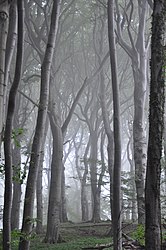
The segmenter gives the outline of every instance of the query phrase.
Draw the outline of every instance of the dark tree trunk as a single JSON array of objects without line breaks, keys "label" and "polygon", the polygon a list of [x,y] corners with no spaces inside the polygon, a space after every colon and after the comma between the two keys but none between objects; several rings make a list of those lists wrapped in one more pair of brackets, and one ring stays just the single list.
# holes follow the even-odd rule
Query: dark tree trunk
[{"label": "dark tree trunk", "polygon": [[12,147],[11,149],[12,141],[12,132],[14,116],[16,97],[17,92],[19,84],[21,78],[22,68],[23,55],[24,33],[24,4],[22,0],[18,0],[17,2],[18,14],[18,36],[17,49],[16,64],[14,80],[10,90],[9,97],[7,113],[7,116],[5,128],[4,143],[5,165],[5,182],[4,203],[3,226],[3,246],[4,250],[11,249],[11,218],[12,196]]},{"label": "dark tree trunk", "polygon": [[115,38],[114,29],[115,31],[114,22],[114,0],[108,0],[108,30],[109,46],[110,56],[111,70],[112,80],[113,102],[113,112],[114,117],[113,118],[114,140],[114,145],[115,149],[114,154],[114,158],[113,181],[113,236],[114,250],[121,250],[122,248],[122,239],[121,234],[122,236],[121,227],[121,136],[120,129],[121,131],[120,124],[120,109],[119,88],[118,83],[117,68],[116,51]]},{"label": "dark tree trunk", "polygon": [[11,230],[18,229],[19,229],[20,210],[21,200],[21,181],[20,177],[21,163],[21,148],[16,145],[15,146],[12,153],[12,164],[14,169],[13,172],[13,199],[12,203],[11,220]]},{"label": "dark tree trunk", "polygon": [[165,41],[166,23],[166,0],[155,0],[154,5],[152,19],[152,29],[151,52],[151,72],[150,95],[150,103],[149,126],[148,156],[147,165],[145,197],[146,220],[145,233],[145,242],[146,250],[161,250],[161,219],[160,196],[160,185],[161,165],[162,149],[162,145],[164,122],[164,113],[165,91],[165,49],[164,45]]},{"label": "dark tree trunk", "polygon": [[37,179],[39,163],[44,132],[45,126],[48,107],[49,91],[50,75],[52,60],[53,56],[58,25],[59,14],[60,0],[55,0],[53,3],[50,28],[47,45],[44,58],[41,69],[41,84],[40,97],[38,113],[37,121],[34,138],[33,140],[29,171],[27,182],[25,197],[22,228],[21,232],[27,236],[25,237],[21,237],[19,244],[19,250],[29,250],[30,242],[27,237],[31,235],[32,227],[32,222],[34,205],[35,191]]}]

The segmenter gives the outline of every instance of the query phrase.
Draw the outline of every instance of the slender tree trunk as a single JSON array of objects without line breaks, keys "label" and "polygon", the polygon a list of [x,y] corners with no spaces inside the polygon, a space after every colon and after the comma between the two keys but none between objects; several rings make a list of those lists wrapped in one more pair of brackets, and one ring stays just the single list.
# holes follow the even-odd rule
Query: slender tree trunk
[{"label": "slender tree trunk", "polygon": [[150,97],[149,130],[148,153],[147,168],[146,178],[145,199],[146,216],[145,237],[145,242],[146,250],[161,250],[161,219],[160,196],[160,187],[161,165],[162,149],[162,145],[164,122],[164,113],[165,91],[165,66],[166,60],[165,56],[166,34],[166,0],[155,0],[154,5],[152,19],[152,29],[151,52],[151,76],[150,93]]},{"label": "slender tree trunk", "polygon": [[5,74],[5,59],[6,47],[6,43],[8,27],[9,8],[9,5],[7,0],[5,1],[0,1],[0,41],[0,149],[3,136],[4,128],[4,92]]},{"label": "slender tree trunk", "polygon": [[4,91],[4,105],[3,109],[4,115],[4,120],[6,116],[6,112],[7,94],[7,89],[8,85],[10,68],[12,60],[15,47],[17,36],[17,0],[12,0],[9,11],[9,23],[7,39],[6,44],[5,62],[5,74]]},{"label": "slender tree trunk", "polygon": [[47,45],[44,58],[41,69],[41,84],[40,97],[38,113],[36,128],[32,146],[32,150],[30,162],[29,172],[27,182],[25,197],[22,228],[21,230],[22,234],[25,234],[25,238],[21,237],[19,244],[19,250],[29,250],[30,242],[26,237],[31,235],[32,223],[31,221],[33,217],[34,200],[35,196],[35,190],[38,172],[39,163],[42,144],[43,140],[43,136],[45,127],[48,105],[49,90],[50,74],[51,67],[54,50],[55,45],[55,41],[57,32],[59,15],[60,0],[55,0],[53,3],[50,28]]},{"label": "slender tree trunk", "polygon": [[119,90],[117,72],[116,50],[114,29],[114,0],[108,0],[108,33],[109,43],[110,59],[111,67],[112,79],[113,101],[113,109],[114,115],[113,119],[114,137],[114,144],[115,148],[114,155],[114,159],[113,182],[113,236],[114,250],[121,250],[122,248],[122,239],[121,234],[122,236],[121,227],[121,149],[120,116],[120,109]]},{"label": "slender tree trunk", "polygon": [[24,4],[22,0],[18,0],[17,2],[18,14],[18,34],[17,51],[16,64],[14,80],[10,90],[7,114],[6,124],[5,128],[4,143],[5,165],[5,182],[4,203],[3,226],[3,248],[6,250],[11,248],[11,217],[12,195],[12,150],[11,146],[12,134],[12,129],[14,116],[16,97],[17,92],[19,84],[21,78],[22,66],[23,57],[24,31]]}]

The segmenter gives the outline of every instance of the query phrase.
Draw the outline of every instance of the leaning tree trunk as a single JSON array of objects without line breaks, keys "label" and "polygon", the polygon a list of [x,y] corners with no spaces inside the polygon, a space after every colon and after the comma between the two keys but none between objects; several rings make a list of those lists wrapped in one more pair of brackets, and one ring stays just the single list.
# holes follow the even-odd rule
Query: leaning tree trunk
[{"label": "leaning tree trunk", "polygon": [[27,237],[31,235],[32,227],[32,222],[34,205],[35,191],[36,184],[38,172],[39,163],[44,132],[45,126],[48,107],[49,89],[50,77],[50,73],[55,44],[56,35],[57,33],[59,14],[60,0],[55,0],[53,3],[50,28],[47,45],[44,58],[41,69],[41,84],[40,97],[38,113],[36,128],[32,146],[30,163],[26,189],[24,207],[23,218],[23,222],[21,231],[23,236],[25,234],[26,237],[21,236],[19,244],[19,250],[28,250],[30,246],[30,242]]},{"label": "leaning tree trunk", "polygon": [[114,29],[114,0],[108,0],[108,32],[109,44],[110,58],[111,68],[112,80],[113,102],[113,109],[114,115],[113,119],[114,139],[114,144],[115,148],[114,155],[114,159],[113,182],[113,236],[114,250],[121,250],[122,248],[122,239],[121,234],[122,236],[121,227],[121,144],[120,121],[120,110],[119,89],[118,82],[117,69],[116,50]]},{"label": "leaning tree trunk", "polygon": [[162,145],[164,122],[164,113],[165,91],[165,65],[166,61],[165,57],[166,35],[166,0],[155,0],[154,4],[152,20],[152,29],[151,52],[151,72],[150,95],[150,103],[149,126],[148,156],[147,165],[145,197],[146,218],[145,231],[145,245],[147,250],[161,250],[161,219],[160,196],[160,185],[161,165],[162,149]]},{"label": "leaning tree trunk", "polygon": [[17,51],[16,64],[14,80],[10,90],[9,97],[7,113],[7,116],[5,128],[4,143],[5,165],[5,182],[4,203],[3,226],[3,249],[8,250],[6,249],[11,249],[11,218],[12,196],[12,147],[11,149],[12,141],[12,131],[14,115],[15,107],[16,96],[19,84],[21,77],[22,67],[23,55],[24,33],[24,4],[22,0],[18,0],[17,2],[18,14],[18,34]]}]

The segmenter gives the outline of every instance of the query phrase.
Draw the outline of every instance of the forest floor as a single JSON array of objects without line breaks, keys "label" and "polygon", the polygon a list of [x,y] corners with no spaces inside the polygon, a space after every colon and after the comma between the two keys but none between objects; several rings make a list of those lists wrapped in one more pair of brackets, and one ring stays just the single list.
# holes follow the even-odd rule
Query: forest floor
[{"label": "forest floor", "polygon": [[[104,222],[96,223],[96,224],[88,222],[84,223],[62,223],[61,226],[60,231],[63,242],[53,245],[42,243],[44,236],[35,236],[34,240],[32,240],[31,245],[31,250],[40,250],[38,249],[47,250],[67,250],[96,249],[93,247],[98,246],[103,246],[107,245],[107,246],[111,245],[112,241],[112,238],[110,234],[111,232],[111,223],[109,220],[108,222]],[[136,230],[136,225],[130,224],[123,224],[123,230],[126,234],[131,236],[132,232]],[[112,249],[112,247],[108,247],[105,249]]]},{"label": "forest floor", "polygon": [[[83,223],[74,223],[70,222],[61,224],[60,231],[62,242],[57,244],[49,244],[43,243],[44,235],[38,235],[34,234],[33,238],[31,240],[31,245],[30,250],[82,250],[105,249],[112,250],[112,238],[110,234],[111,232],[111,221],[103,222],[94,224],[89,222]],[[144,227],[139,227],[135,224],[129,223],[125,223],[122,225],[123,237],[123,243],[127,242],[129,247],[129,243],[133,244],[132,240],[136,240],[135,242],[139,242],[142,246],[144,243]],[[18,250],[19,233],[16,232],[12,234],[12,250]],[[140,247],[132,248],[124,248],[122,249],[144,249],[143,247],[139,248]],[[1,250],[1,245],[0,249]]]}]

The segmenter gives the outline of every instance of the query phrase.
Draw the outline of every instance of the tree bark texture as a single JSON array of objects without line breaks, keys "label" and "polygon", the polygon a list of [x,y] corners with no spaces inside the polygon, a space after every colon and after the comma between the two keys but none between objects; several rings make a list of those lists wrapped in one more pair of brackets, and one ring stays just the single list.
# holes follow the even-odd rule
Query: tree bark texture
[{"label": "tree bark texture", "polygon": [[151,52],[151,77],[150,88],[149,129],[148,154],[146,179],[145,198],[146,217],[145,236],[145,242],[146,250],[161,250],[161,221],[160,198],[160,185],[161,165],[162,149],[162,145],[164,122],[164,113],[165,91],[165,73],[166,57],[165,59],[166,52],[165,48],[166,44],[166,0],[155,0],[154,5],[152,19],[152,29]]},{"label": "tree bark texture", "polygon": [[36,183],[37,179],[41,148],[42,145],[45,126],[48,107],[49,90],[50,74],[51,67],[54,50],[55,45],[55,41],[57,32],[59,15],[59,11],[61,0],[55,0],[53,3],[50,28],[47,45],[46,47],[45,54],[41,69],[41,84],[40,97],[38,113],[36,128],[32,146],[30,163],[26,189],[24,207],[23,218],[22,229],[21,231],[24,236],[25,233],[25,237],[20,238],[19,246],[19,250],[28,250],[30,246],[30,242],[27,238],[31,233],[32,225],[31,221],[33,217],[34,202],[35,194]]},{"label": "tree bark texture", "polygon": [[45,129],[44,133],[42,146],[41,151],[39,166],[37,181],[36,190],[37,209],[37,216],[36,229],[36,233],[39,234],[43,233],[43,191],[42,193],[43,189],[42,181],[43,173],[43,169],[44,155],[45,143],[48,130],[49,120],[48,122],[48,117],[47,117]]},{"label": "tree bark texture", "polygon": [[11,230],[18,229],[19,229],[20,210],[21,198],[21,181],[19,177],[20,168],[21,164],[21,156],[20,147],[16,146],[15,146],[13,150],[12,157],[13,159],[12,163],[14,168],[13,173],[13,199],[12,203],[11,220]]},{"label": "tree bark texture", "polygon": [[11,218],[12,196],[12,150],[11,146],[12,142],[12,132],[14,116],[16,97],[17,92],[19,84],[21,78],[22,66],[23,56],[24,34],[24,3],[22,0],[18,0],[17,2],[18,16],[18,35],[17,50],[16,63],[14,80],[10,90],[9,97],[6,122],[5,128],[4,141],[5,167],[5,180],[4,203],[3,226],[3,248],[6,250],[11,248]]},{"label": "tree bark texture", "polygon": [[138,224],[144,224],[145,220],[145,215],[144,190],[144,186],[146,159],[146,146],[144,113],[145,107],[145,99],[147,83],[147,61],[148,43],[146,40],[145,32],[147,9],[147,1],[137,1],[138,5],[139,24],[136,39],[132,36],[131,29],[131,20],[133,17],[133,3],[128,19],[127,24],[127,28],[128,36],[131,46],[129,46],[129,43],[125,41],[122,35],[121,20],[121,16],[118,5],[118,0],[116,0],[117,18],[117,35],[118,42],[121,46],[124,49],[131,59],[132,64],[132,68],[134,80],[134,108],[133,131],[133,143],[134,151],[135,173],[135,178],[137,197],[138,219]]},{"label": "tree bark texture", "polygon": [[122,248],[122,243],[121,220],[121,149],[120,116],[120,108],[119,89],[118,82],[117,69],[116,50],[115,39],[114,28],[115,30],[114,23],[114,0],[108,0],[108,34],[109,44],[110,58],[111,70],[112,80],[113,102],[113,118],[114,140],[114,158],[113,181],[113,234],[113,238],[114,250],[121,250]]},{"label": "tree bark texture", "polygon": [[53,139],[53,151],[51,167],[51,179],[50,183],[49,202],[48,208],[47,223],[47,228],[46,235],[44,241],[44,242],[51,243],[53,244],[58,242],[59,236],[59,231],[61,200],[61,178],[62,168],[63,146],[63,140],[62,131],[57,117],[54,112],[51,109],[51,113],[49,115],[51,128]]},{"label": "tree bark texture", "polygon": [[92,221],[96,223],[96,222],[100,222],[100,194],[101,194],[99,190],[98,191],[98,187],[97,182],[98,184],[97,175],[97,147],[98,137],[96,131],[92,131],[94,130],[90,131],[90,175],[91,181],[92,199],[93,197],[92,204]]},{"label": "tree bark texture", "polygon": [[4,125],[4,93],[5,75],[5,59],[6,47],[6,43],[8,30],[8,26],[9,8],[9,4],[7,0],[5,1],[0,1],[0,147],[2,142],[3,137]]}]

